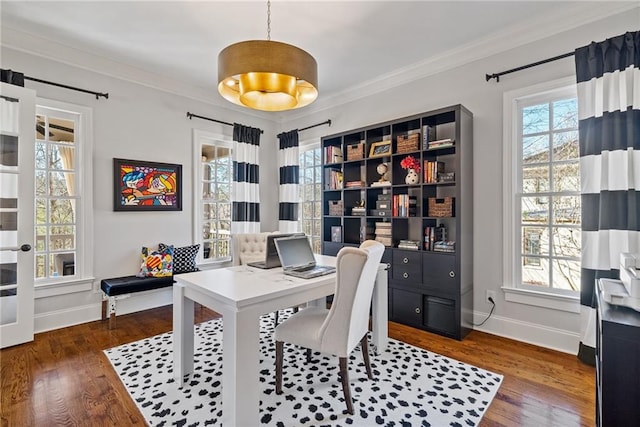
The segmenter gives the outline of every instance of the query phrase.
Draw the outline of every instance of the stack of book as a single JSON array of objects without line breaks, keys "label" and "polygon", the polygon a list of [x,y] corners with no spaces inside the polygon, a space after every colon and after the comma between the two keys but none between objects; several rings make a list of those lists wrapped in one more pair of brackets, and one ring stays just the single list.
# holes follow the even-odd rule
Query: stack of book
[{"label": "stack of book", "polygon": [[424,160],[424,183],[433,183],[438,182],[438,176],[444,172],[444,162],[438,161],[432,161]]},{"label": "stack of book", "polygon": [[324,170],[325,176],[325,189],[328,190],[343,189],[343,174],[341,170],[328,168]]},{"label": "stack of book", "polygon": [[363,181],[348,181],[344,184],[346,188],[363,187],[365,186],[365,182]]},{"label": "stack of book", "polygon": [[400,240],[398,247],[399,249],[418,250],[420,246],[420,242],[415,240]]},{"label": "stack of book", "polygon": [[392,246],[391,227],[391,222],[375,222],[375,240],[381,243],[386,246]]},{"label": "stack of book", "polygon": [[438,241],[434,243],[433,250],[435,252],[448,252],[452,253],[455,252],[455,242],[451,241]]},{"label": "stack of book", "polygon": [[446,241],[446,227],[443,225],[437,227],[431,226],[425,228],[424,233],[424,249],[428,251],[434,251],[435,249],[436,243],[438,243]]},{"label": "stack of book", "polygon": [[406,194],[399,194],[393,196],[392,211],[393,217],[415,217],[417,213],[417,197]]},{"label": "stack of book", "polygon": [[339,163],[343,161],[343,154],[342,149],[338,146],[328,146],[324,148],[324,152],[325,164],[334,163]]},{"label": "stack of book", "polygon": [[446,139],[442,139],[428,142],[427,149],[435,149],[439,148],[450,147],[454,145],[454,140],[451,138],[444,138]]},{"label": "stack of book", "polygon": [[365,216],[366,214],[366,210],[365,206],[356,206],[352,208],[351,213],[352,216]]},{"label": "stack of book", "polygon": [[422,142],[423,150],[425,150],[429,148],[429,142],[434,141],[436,137],[436,130],[435,126],[424,125],[422,128]]}]

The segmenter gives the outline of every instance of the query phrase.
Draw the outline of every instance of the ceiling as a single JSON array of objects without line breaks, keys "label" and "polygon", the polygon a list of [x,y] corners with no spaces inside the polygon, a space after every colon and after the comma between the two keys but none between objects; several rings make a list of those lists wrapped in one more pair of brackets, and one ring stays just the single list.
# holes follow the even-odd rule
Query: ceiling
[{"label": "ceiling", "polygon": [[[466,62],[521,45],[629,8],[638,2],[487,1],[295,1],[271,0],[271,38],[298,46],[313,55],[318,63],[320,97],[317,103],[327,102],[360,91],[377,91],[403,80],[438,69],[436,65],[452,58]],[[2,1],[1,10],[3,43],[11,47],[17,43],[15,34],[28,34],[41,41],[41,54],[47,56],[46,45],[53,42],[59,51],[74,52],[74,59],[64,58],[67,63],[99,58],[100,71],[110,73],[109,67],[128,66],[119,74],[138,74],[133,79],[151,81],[176,81],[197,89],[209,101],[223,106],[224,102],[217,92],[217,55],[227,45],[248,39],[266,39],[267,15],[266,1],[94,1],[87,2],[34,1]],[[74,64],[93,69],[91,64]],[[481,73],[501,70],[477,70]],[[46,78],[43,73],[36,77]]]}]

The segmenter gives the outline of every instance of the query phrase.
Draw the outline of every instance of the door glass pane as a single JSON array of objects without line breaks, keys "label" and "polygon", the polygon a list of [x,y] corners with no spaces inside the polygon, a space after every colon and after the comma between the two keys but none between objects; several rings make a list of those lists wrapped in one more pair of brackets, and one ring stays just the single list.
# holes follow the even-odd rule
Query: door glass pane
[{"label": "door glass pane", "polygon": [[49,176],[50,190],[50,196],[75,196],[75,174],[67,172],[50,172]]},{"label": "door glass pane", "polygon": [[0,166],[14,167],[18,165],[18,136],[10,135],[0,134]]},{"label": "door glass pane", "polygon": [[59,170],[74,170],[75,166],[75,148],[73,147],[65,146],[57,144],[50,144],[49,161],[49,168]]},{"label": "door glass pane", "polygon": [[74,275],[75,271],[75,253],[51,253],[49,260],[50,272],[49,270],[50,277],[54,277]]},{"label": "door glass pane", "polygon": [[56,200],[50,200],[50,215],[49,222],[52,224],[71,224],[75,223],[75,200],[71,199],[58,199]]}]

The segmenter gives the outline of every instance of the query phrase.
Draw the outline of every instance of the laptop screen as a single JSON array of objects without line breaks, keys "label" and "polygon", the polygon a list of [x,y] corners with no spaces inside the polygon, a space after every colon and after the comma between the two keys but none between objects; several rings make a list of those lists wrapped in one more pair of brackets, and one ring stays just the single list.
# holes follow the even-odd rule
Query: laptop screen
[{"label": "laptop screen", "polygon": [[283,268],[288,268],[313,264],[315,264],[315,258],[308,240],[306,236],[302,235],[293,237],[274,239],[276,245],[279,257]]},{"label": "laptop screen", "polygon": [[266,259],[274,258],[278,260],[278,253],[275,244],[274,240],[280,238],[295,236],[304,236],[304,233],[284,233],[280,234],[271,234],[267,236],[266,247]]}]

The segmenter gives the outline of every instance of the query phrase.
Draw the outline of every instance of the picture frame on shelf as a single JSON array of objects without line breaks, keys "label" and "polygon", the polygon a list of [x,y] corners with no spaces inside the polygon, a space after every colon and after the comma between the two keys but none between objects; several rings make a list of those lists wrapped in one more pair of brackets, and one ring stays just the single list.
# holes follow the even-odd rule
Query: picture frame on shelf
[{"label": "picture frame on shelf", "polygon": [[381,157],[386,156],[391,156],[391,140],[385,140],[377,142],[371,144],[369,155],[369,158]]},{"label": "picture frame on shelf", "polygon": [[342,241],[342,226],[332,226],[331,229],[331,240],[332,242],[341,243]]},{"label": "picture frame on shelf", "polygon": [[114,185],[113,211],[182,211],[182,165],[156,162],[113,158],[113,179]]}]

